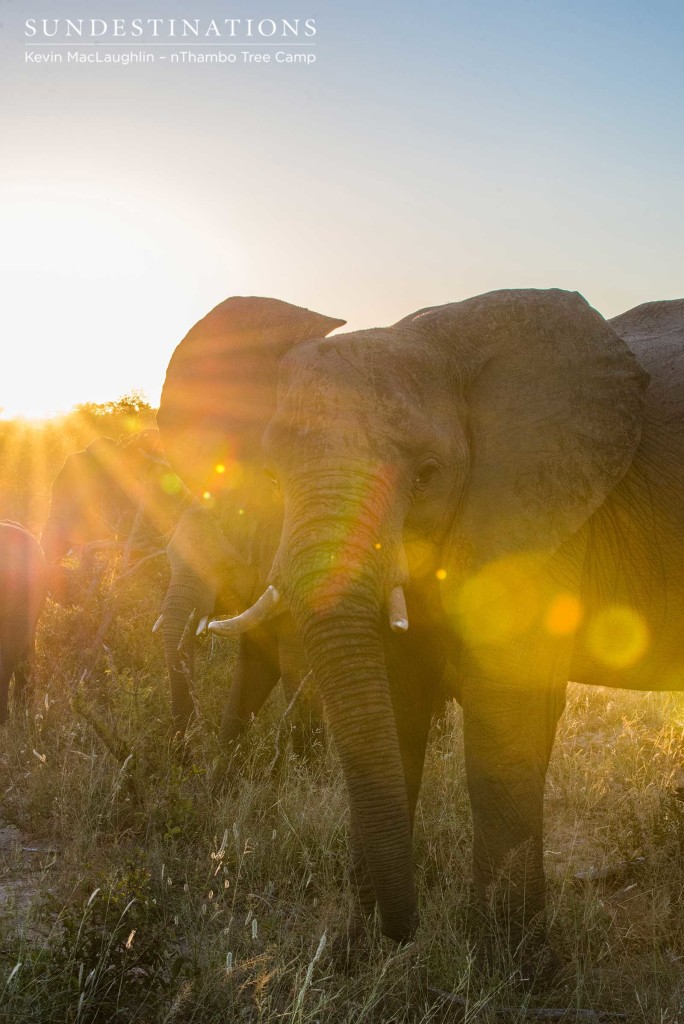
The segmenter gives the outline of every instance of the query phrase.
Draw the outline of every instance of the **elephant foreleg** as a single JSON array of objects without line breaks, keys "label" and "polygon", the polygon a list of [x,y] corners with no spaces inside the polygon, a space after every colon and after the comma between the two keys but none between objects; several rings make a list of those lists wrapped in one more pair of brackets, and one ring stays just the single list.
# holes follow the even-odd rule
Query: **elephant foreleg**
[{"label": "elephant foreleg", "polygon": [[319,745],[324,738],[324,730],[321,701],[315,687],[315,680],[308,674],[303,649],[300,642],[293,632],[287,632],[280,638],[279,649],[279,662],[283,689],[287,706],[292,708],[289,713],[290,729],[290,737],[293,753],[301,759],[309,759],[315,755],[317,740]]},{"label": "elephant foreleg", "polygon": [[14,670],[14,666],[6,656],[3,656],[2,650],[0,650],[0,726],[7,722],[9,713],[8,709],[9,703],[9,688]]},{"label": "elephant foreleg", "polygon": [[25,697],[29,678],[30,664],[30,652],[25,651],[23,641],[19,647],[14,643],[5,643],[0,646],[0,725],[7,722],[9,715],[9,691],[11,680],[14,675],[14,699],[15,705]]},{"label": "elephant foreleg", "polygon": [[14,698],[15,708],[20,702],[25,706],[32,694],[34,675],[34,667],[35,653],[32,646],[17,663],[15,667],[14,676]]},{"label": "elephant foreleg", "polygon": [[513,952],[524,939],[533,946],[545,943],[545,906],[543,852],[543,805],[545,778],[555,734],[556,725],[564,706],[565,687],[540,687],[526,691],[514,686],[505,689],[479,683],[466,688],[464,696],[464,729],[466,770],[474,824],[474,877],[477,894],[488,918]]},{"label": "elephant foreleg", "polygon": [[280,678],[275,639],[261,630],[241,637],[237,665],[223,714],[220,732],[220,739],[225,755],[230,757]]}]

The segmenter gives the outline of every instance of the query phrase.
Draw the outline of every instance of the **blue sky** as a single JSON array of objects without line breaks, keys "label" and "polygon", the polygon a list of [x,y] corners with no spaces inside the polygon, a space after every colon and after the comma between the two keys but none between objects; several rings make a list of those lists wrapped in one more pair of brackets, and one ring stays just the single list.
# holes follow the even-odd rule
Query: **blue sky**
[{"label": "blue sky", "polygon": [[2,273],[8,296],[0,313],[12,360],[0,386],[0,408],[34,414],[113,397],[139,386],[156,402],[171,351],[193,321],[229,294],[268,294],[349,319],[352,329],[388,323],[419,307],[508,286],[577,288],[608,317],[644,300],[683,295],[684,179],[684,9],[681,4],[508,0],[366,4],[325,0],[166,1],[162,17],[317,18],[316,64],[311,66],[120,66],[26,65],[24,18],[160,17],[159,6],[147,0],[43,0],[0,4],[3,95],[11,96],[0,117],[7,153],[0,180],[3,214]]}]

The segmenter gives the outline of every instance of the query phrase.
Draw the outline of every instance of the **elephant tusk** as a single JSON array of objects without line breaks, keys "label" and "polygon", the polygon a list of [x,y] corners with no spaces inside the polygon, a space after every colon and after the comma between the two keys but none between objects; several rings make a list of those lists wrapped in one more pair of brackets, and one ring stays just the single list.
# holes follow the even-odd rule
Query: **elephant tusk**
[{"label": "elephant tusk", "polygon": [[152,628],[152,634],[156,633],[159,629],[163,622],[164,616],[162,612],[158,618]]},{"label": "elephant tusk", "polygon": [[196,636],[201,635],[207,628],[209,621],[210,616],[203,616],[200,620],[196,630]]},{"label": "elephant tusk", "polygon": [[388,601],[388,611],[390,626],[393,632],[405,633],[409,627],[409,623],[404,593],[402,586],[396,586],[391,590]]},{"label": "elephant tusk", "polygon": [[280,602],[280,595],[277,589],[271,584],[254,605],[235,617],[222,620],[216,620],[209,622],[208,629],[220,636],[231,637],[240,635],[265,622],[273,617]]}]

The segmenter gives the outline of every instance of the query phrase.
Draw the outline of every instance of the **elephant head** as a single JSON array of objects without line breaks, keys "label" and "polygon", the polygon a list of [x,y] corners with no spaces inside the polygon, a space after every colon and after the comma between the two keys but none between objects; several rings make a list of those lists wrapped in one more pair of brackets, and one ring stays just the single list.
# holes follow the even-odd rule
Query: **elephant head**
[{"label": "elephant head", "polygon": [[104,437],[93,441],[85,450],[69,455],[52,484],[49,513],[42,533],[41,544],[50,567],[49,578],[50,591],[55,598],[71,602],[75,599],[77,588],[73,570],[58,564],[72,549],[93,550],[99,545],[114,545],[127,537],[141,505],[143,510],[136,531],[136,545],[159,544],[169,533],[188,497],[186,490],[164,461],[157,430],[146,429],[119,443]]},{"label": "elephant head", "polygon": [[170,580],[155,631],[161,627],[171,695],[172,713],[176,729],[184,733],[193,710],[190,686],[194,664],[195,631],[201,632],[216,608],[235,613],[245,609],[255,597],[256,569],[224,536],[218,521],[210,511],[195,502],[182,514],[167,547],[170,570]]},{"label": "elephant head", "polygon": [[[192,688],[195,660],[195,636],[203,632],[210,617],[219,613],[236,615],[247,611],[265,587],[280,537],[282,518],[280,504],[270,482],[266,481],[257,507],[256,496],[241,489],[239,497],[251,512],[249,516],[238,514],[245,508],[234,510],[230,502],[223,503],[223,516],[218,516],[216,505],[210,510],[194,502],[182,515],[167,548],[171,578],[154,631],[161,630],[171,695],[171,707],[175,730],[184,735],[193,714]],[[288,705],[300,689],[300,683],[306,673],[300,646],[289,616],[284,615],[268,626],[240,638],[238,655],[219,733],[226,764],[280,677]],[[323,732],[316,695],[307,688],[288,719],[294,752],[306,758]]]},{"label": "elephant head", "polygon": [[[464,584],[491,565],[512,559],[524,575],[535,573],[596,509],[626,471],[639,440],[644,375],[620,338],[578,293],[520,290],[498,292],[418,312],[387,328],[322,338],[337,322],[269,299],[229,299],[208,315],[207,331],[188,335],[173,355],[161,402],[159,425],[170,464],[191,487],[208,490],[216,464],[265,465],[284,495],[283,528],[269,578],[272,587],[257,605],[257,618],[287,606],[312,667],[339,754],[350,797],[353,834],[359,838],[385,933],[400,940],[411,936],[416,918],[405,758],[399,742],[386,655],[390,626],[401,635],[425,607],[440,607],[464,671],[476,672],[469,613],[462,600]],[[232,632],[233,624],[216,623],[215,632]],[[485,613],[498,614],[496,594]]]}]

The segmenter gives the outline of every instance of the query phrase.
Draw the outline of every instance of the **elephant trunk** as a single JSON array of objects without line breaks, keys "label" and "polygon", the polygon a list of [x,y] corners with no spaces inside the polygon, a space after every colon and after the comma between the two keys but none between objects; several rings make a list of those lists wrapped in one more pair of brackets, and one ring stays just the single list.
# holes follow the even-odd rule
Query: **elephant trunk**
[{"label": "elephant trunk", "polygon": [[319,470],[290,493],[281,543],[274,565],[273,578],[284,593],[322,697],[326,716],[339,754],[349,794],[353,831],[360,836],[367,867],[374,887],[384,933],[399,941],[411,938],[417,919],[412,857],[412,841],[407,792],[384,655],[381,628],[383,606],[394,584],[388,538],[401,536],[391,525],[391,488],[382,475],[359,470],[354,474]]}]

